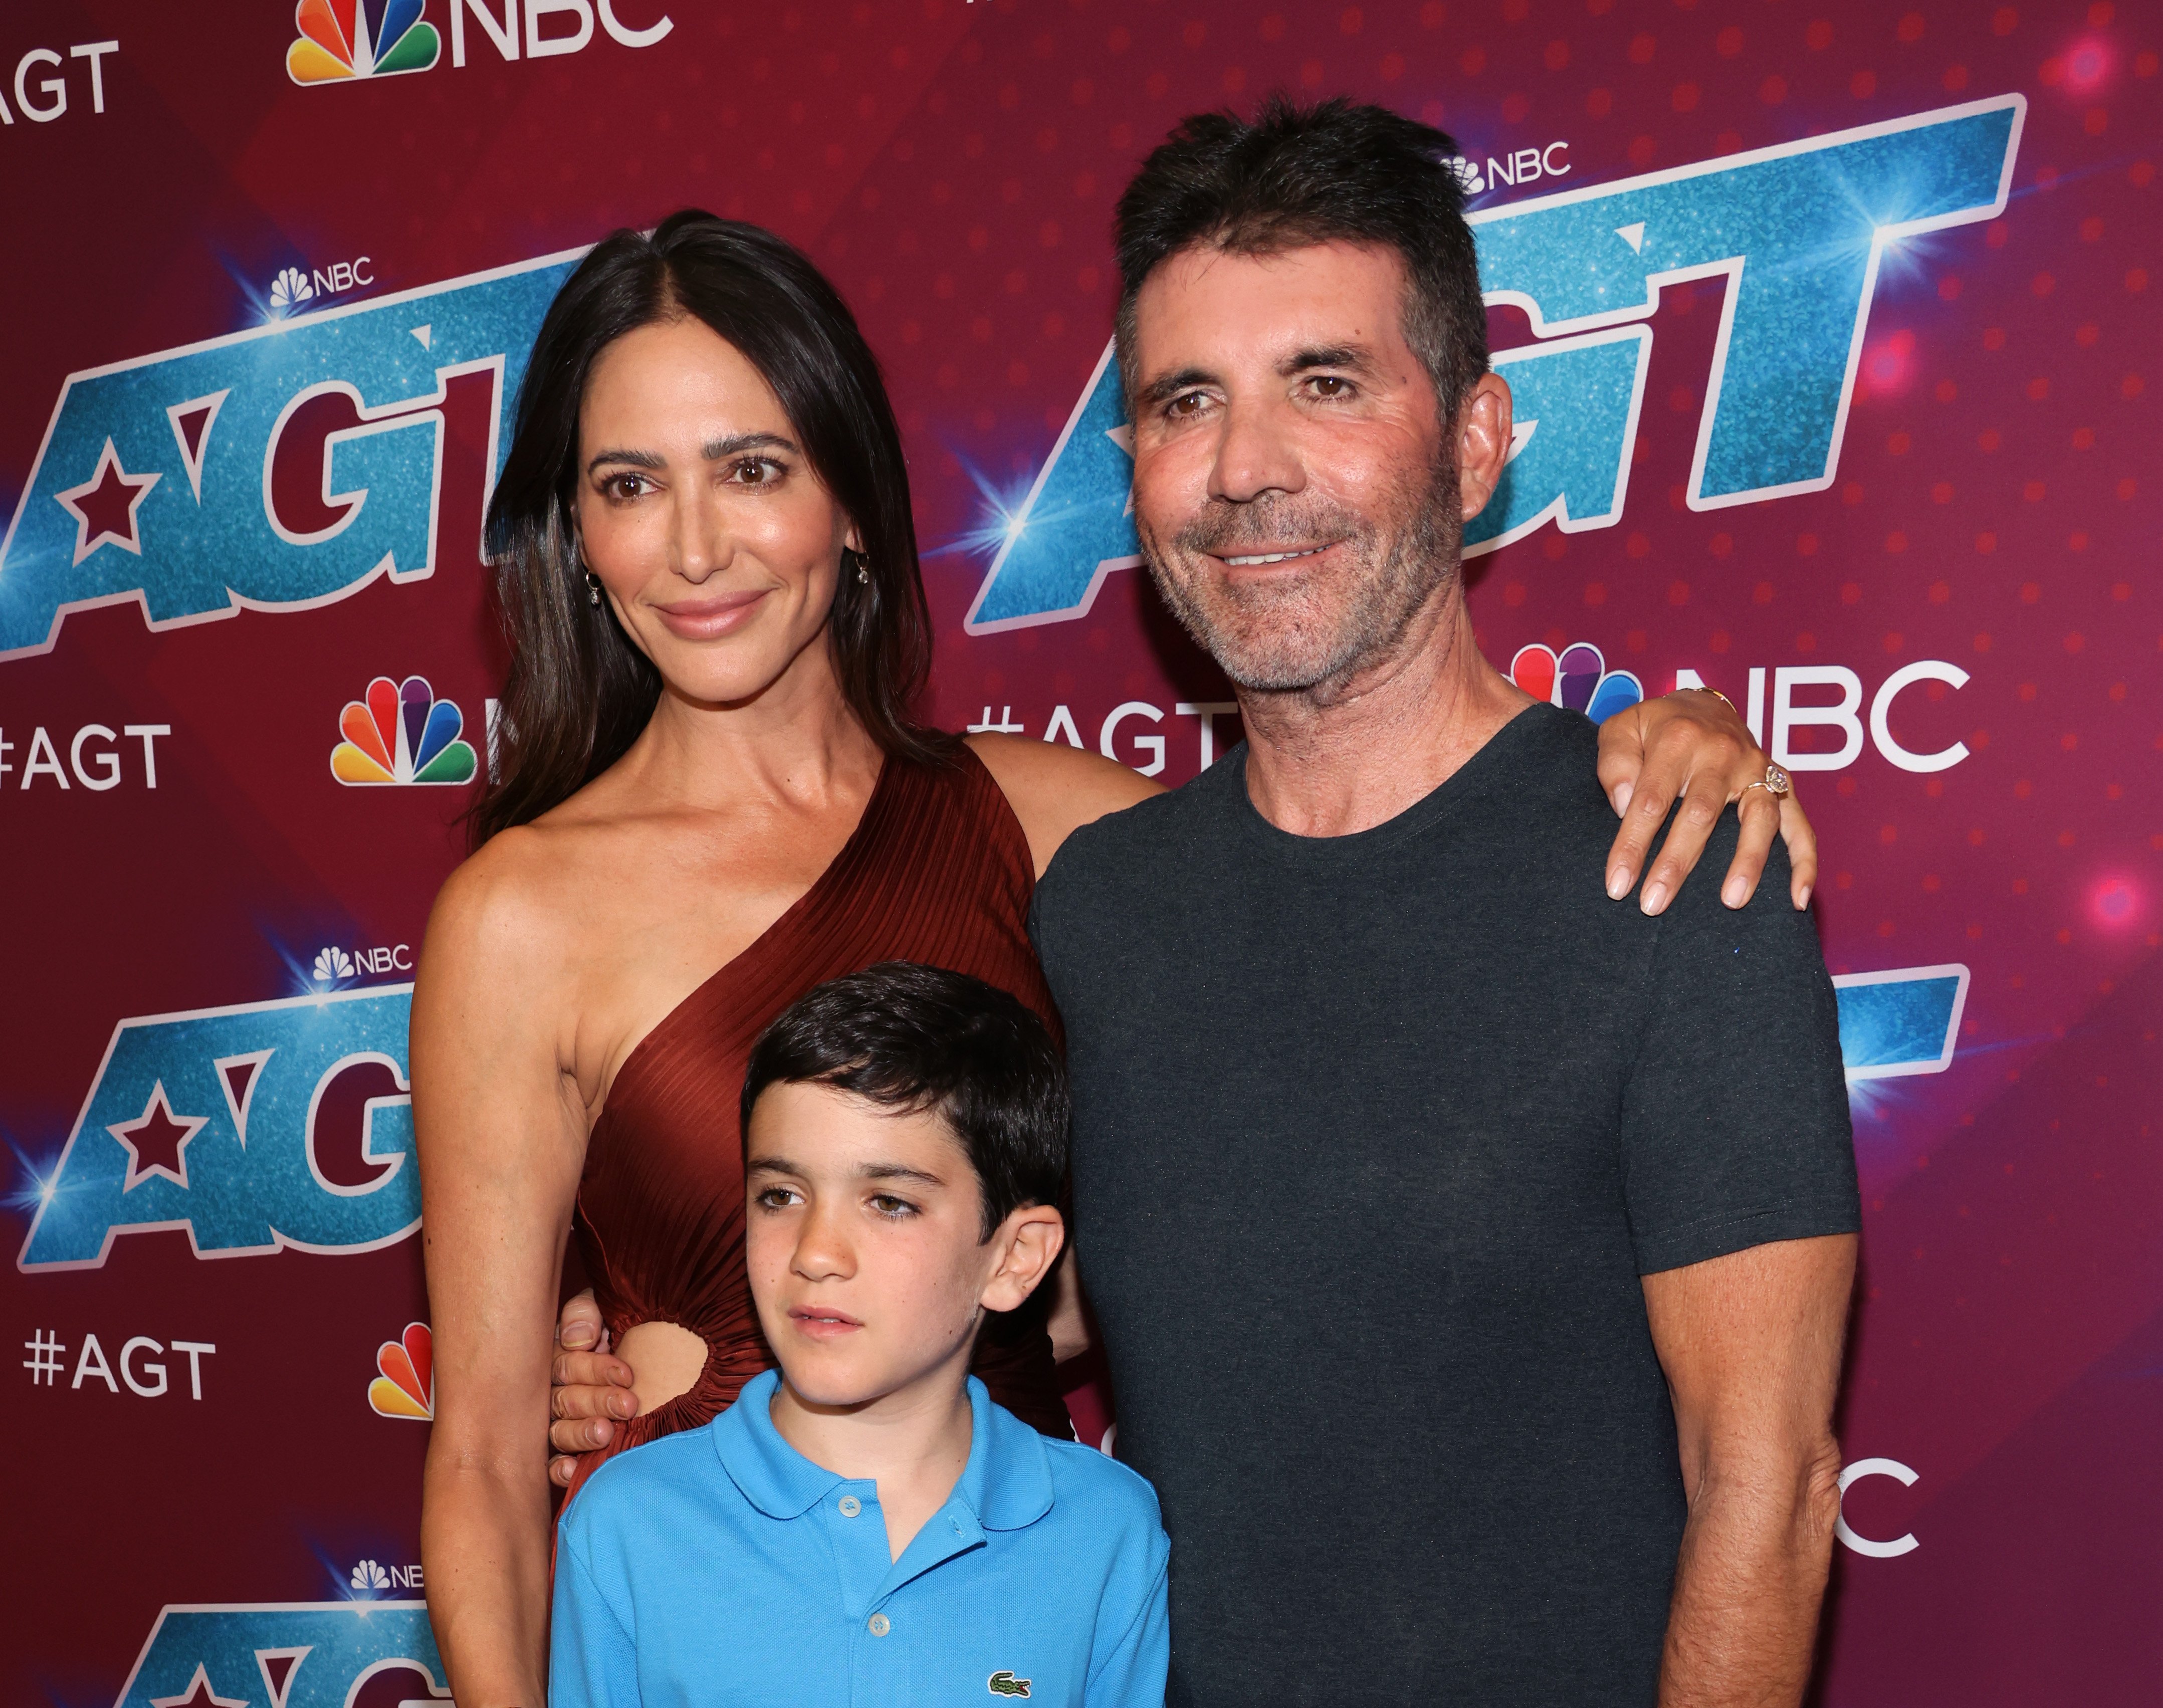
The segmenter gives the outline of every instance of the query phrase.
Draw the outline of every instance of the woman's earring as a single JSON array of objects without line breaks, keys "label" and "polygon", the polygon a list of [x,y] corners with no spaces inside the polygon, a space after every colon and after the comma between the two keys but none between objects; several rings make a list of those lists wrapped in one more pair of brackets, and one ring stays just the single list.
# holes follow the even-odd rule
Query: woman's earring
[{"label": "woman's earring", "polygon": [[589,569],[584,577],[588,586],[589,605],[599,607],[602,601],[602,589],[597,577]]},{"label": "woman's earring", "polygon": [[860,584],[868,584],[871,579],[867,563],[860,560],[857,570],[856,578]]}]

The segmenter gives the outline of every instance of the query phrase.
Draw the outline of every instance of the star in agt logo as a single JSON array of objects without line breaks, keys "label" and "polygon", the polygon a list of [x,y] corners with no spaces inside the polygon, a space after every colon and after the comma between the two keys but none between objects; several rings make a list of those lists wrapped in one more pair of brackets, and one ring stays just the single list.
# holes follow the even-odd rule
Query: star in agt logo
[{"label": "star in agt logo", "polygon": [[355,786],[393,784],[453,785],[469,782],[479,767],[474,747],[460,738],[464,716],[454,701],[436,699],[427,678],[415,675],[399,684],[385,676],[369,683],[364,699],[348,702],[339,716],[341,739],[329,757],[333,775],[343,784]]},{"label": "star in agt logo", "polygon": [[427,1323],[409,1323],[398,1340],[382,1343],[375,1358],[379,1374],[369,1383],[368,1397],[371,1410],[385,1417],[427,1422],[433,1420],[432,1333]]},{"label": "star in agt logo", "polygon": [[432,68],[441,57],[442,42],[437,29],[423,19],[427,0],[301,0],[295,16],[299,34],[287,50],[286,67],[292,82],[302,86],[424,71]]}]

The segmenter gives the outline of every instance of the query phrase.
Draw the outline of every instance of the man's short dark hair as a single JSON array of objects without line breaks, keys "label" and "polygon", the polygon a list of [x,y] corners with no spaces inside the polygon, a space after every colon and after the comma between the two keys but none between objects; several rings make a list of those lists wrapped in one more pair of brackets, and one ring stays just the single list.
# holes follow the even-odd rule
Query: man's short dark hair
[{"label": "man's short dark hair", "polygon": [[1114,238],[1122,285],[1117,328],[1123,378],[1131,396],[1134,383],[1134,307],[1142,284],[1160,263],[1191,247],[1257,256],[1331,241],[1389,248],[1401,258],[1408,278],[1404,333],[1432,376],[1443,420],[1448,421],[1488,365],[1486,325],[1473,236],[1464,217],[1462,186],[1443,158],[1459,152],[1448,134],[1385,108],[1340,97],[1302,109],[1280,92],[1269,95],[1251,124],[1226,112],[1188,116],[1148,158],[1117,204]]},{"label": "man's short dark hair", "polygon": [[765,1030],[750,1055],[739,1109],[746,1147],[752,1110],[761,1093],[777,1083],[827,1085],[898,1113],[937,1113],[969,1157],[982,1194],[982,1239],[988,1239],[1013,1208],[1057,1202],[1067,1164],[1069,1101],[1064,1061],[1043,1021],[1014,996],[970,976],[909,962],[893,961],[819,986],[794,1003]]}]

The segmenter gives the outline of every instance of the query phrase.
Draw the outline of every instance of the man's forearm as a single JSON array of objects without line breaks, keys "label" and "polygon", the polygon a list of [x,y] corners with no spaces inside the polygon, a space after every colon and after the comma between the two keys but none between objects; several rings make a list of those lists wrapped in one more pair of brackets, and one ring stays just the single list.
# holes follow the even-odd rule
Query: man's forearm
[{"label": "man's forearm", "polygon": [[462,1708],[543,1708],[547,1697],[550,1534],[547,1485],[534,1474],[530,1491],[481,1469],[443,1464],[432,1453],[424,1505],[422,1544],[431,1620],[453,1695]]},{"label": "man's forearm", "polygon": [[1829,1569],[1838,1506],[1836,1446],[1828,1440],[1804,1458],[1785,1464],[1710,1470],[1694,1496],[1681,1548],[1662,1664],[1659,1708],[1791,1708],[1799,1701],[1809,1677],[1819,1614]]}]

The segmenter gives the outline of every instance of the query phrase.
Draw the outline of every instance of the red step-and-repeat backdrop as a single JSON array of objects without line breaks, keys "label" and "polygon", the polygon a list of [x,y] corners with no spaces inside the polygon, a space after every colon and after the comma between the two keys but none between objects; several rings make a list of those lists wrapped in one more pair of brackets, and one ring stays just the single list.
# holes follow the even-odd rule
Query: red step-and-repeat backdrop
[{"label": "red step-and-repeat backdrop", "polygon": [[500,672],[477,532],[533,329],[584,244],[689,204],[772,226],[831,272],[884,359],[908,439],[938,637],[936,719],[1097,748],[1176,784],[1238,739],[1228,692],[1168,621],[1134,562],[1123,408],[1108,369],[1111,204],[1136,162],[1181,113],[1285,90],[1382,101],[1455,134],[1521,440],[1500,500],[1474,530],[1472,607],[1487,654],[1535,693],[1596,714],[1694,681],[1725,690],[1799,777],[1827,853],[1815,909],[1840,992],[1866,1210],[1862,1295],[1843,1413],[1844,1517],[1819,1690],[1842,1706],[2148,1700],[2163,1663],[2163,1181],[2158,1171],[2159,659],[2158,15],[2110,1],[1403,0],[1233,7],[1218,0],[249,0],[213,7],[38,0],[1,18],[0,851],[6,875],[0,1073],[12,1432],[1,1691],[17,1702],[329,1708],[442,1695],[417,1549],[420,1470],[433,1398],[405,1040],[414,949],[458,836]]}]

